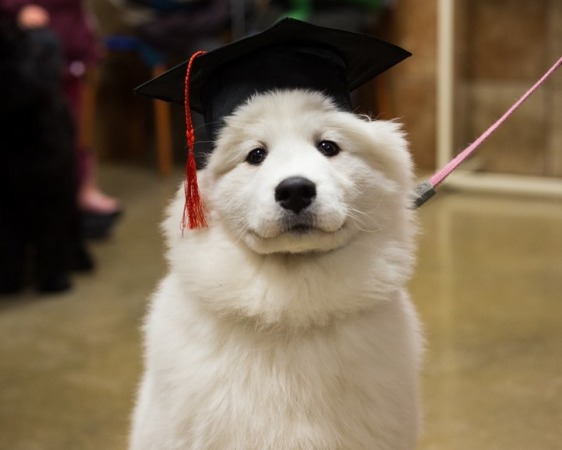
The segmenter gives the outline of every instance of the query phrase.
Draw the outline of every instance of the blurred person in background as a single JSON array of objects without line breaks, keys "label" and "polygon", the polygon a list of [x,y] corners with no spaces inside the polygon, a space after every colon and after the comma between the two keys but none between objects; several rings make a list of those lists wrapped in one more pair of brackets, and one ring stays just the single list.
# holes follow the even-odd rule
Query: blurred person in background
[{"label": "blurred person in background", "polygon": [[[86,75],[95,68],[100,59],[100,54],[96,37],[94,20],[85,8],[81,0],[0,0],[0,13],[4,18],[12,19],[21,29],[50,28],[58,37],[62,45],[65,59],[63,78],[63,87],[77,127],[80,122],[83,104],[82,99],[86,81]],[[80,182],[77,201],[82,217],[84,235],[91,238],[99,238],[107,236],[121,212],[121,206],[118,200],[103,193],[98,185],[96,175],[96,161],[94,153],[77,139],[75,144],[78,154]]]}]

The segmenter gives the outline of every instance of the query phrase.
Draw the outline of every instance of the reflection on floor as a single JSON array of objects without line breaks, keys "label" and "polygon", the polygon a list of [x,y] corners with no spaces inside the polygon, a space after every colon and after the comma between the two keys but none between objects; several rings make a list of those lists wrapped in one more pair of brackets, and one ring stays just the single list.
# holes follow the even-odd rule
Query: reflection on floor
[{"label": "reflection on floor", "polygon": [[[562,448],[562,206],[560,201],[441,193],[420,210],[422,226],[418,271],[410,286],[426,328],[427,350],[423,382],[425,416],[425,431],[420,450],[551,450]],[[152,171],[106,166],[102,170],[104,187],[124,200],[127,211],[113,239],[92,246],[100,267],[95,275],[78,277],[72,293],[48,298],[35,297],[32,293],[0,300],[0,450],[116,450],[126,448],[128,419],[140,370],[139,330],[146,300],[165,269],[158,226],[163,207],[176,188],[181,175],[162,181]]]}]

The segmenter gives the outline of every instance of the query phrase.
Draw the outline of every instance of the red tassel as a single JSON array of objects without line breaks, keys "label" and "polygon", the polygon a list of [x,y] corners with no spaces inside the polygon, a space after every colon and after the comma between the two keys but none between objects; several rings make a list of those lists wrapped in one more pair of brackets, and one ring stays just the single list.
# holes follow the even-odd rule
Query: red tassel
[{"label": "red tassel", "polygon": [[186,177],[184,185],[186,198],[181,225],[182,232],[187,227],[192,230],[206,228],[207,226],[205,215],[205,207],[199,192],[197,177],[197,171],[194,151],[195,135],[192,122],[191,111],[189,103],[189,88],[192,64],[196,58],[206,53],[205,51],[198,51],[192,55],[188,63],[185,80],[184,93],[185,98],[184,102],[186,126],[186,138],[188,149],[188,157],[186,167]]}]

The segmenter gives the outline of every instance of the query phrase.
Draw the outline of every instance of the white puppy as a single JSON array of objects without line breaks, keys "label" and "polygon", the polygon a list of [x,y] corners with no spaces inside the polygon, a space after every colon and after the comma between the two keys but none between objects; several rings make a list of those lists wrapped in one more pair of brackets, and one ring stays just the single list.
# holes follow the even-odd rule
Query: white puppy
[{"label": "white puppy", "polygon": [[207,209],[209,228],[180,235],[179,227],[183,209],[183,187],[171,205],[164,227],[167,238],[170,271],[154,296],[146,322],[146,367],[134,416],[130,450],[414,450],[419,426],[418,381],[421,340],[417,318],[404,287],[412,273],[415,229],[411,211],[412,172],[407,145],[398,123],[373,121],[337,110],[322,94],[303,91],[265,93],[249,100],[227,119],[206,168],[198,174]]}]

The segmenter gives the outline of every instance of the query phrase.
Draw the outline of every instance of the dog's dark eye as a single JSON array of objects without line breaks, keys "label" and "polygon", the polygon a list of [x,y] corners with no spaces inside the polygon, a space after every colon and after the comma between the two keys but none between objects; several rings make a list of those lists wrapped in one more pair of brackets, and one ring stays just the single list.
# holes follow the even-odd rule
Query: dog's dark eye
[{"label": "dog's dark eye", "polygon": [[246,161],[250,164],[254,165],[258,165],[262,163],[265,159],[267,155],[267,151],[265,149],[261,148],[257,148],[253,150],[247,155]]},{"label": "dog's dark eye", "polygon": [[336,155],[341,151],[339,147],[335,142],[325,140],[320,142],[317,145],[318,150],[324,155],[328,157],[332,157]]}]

